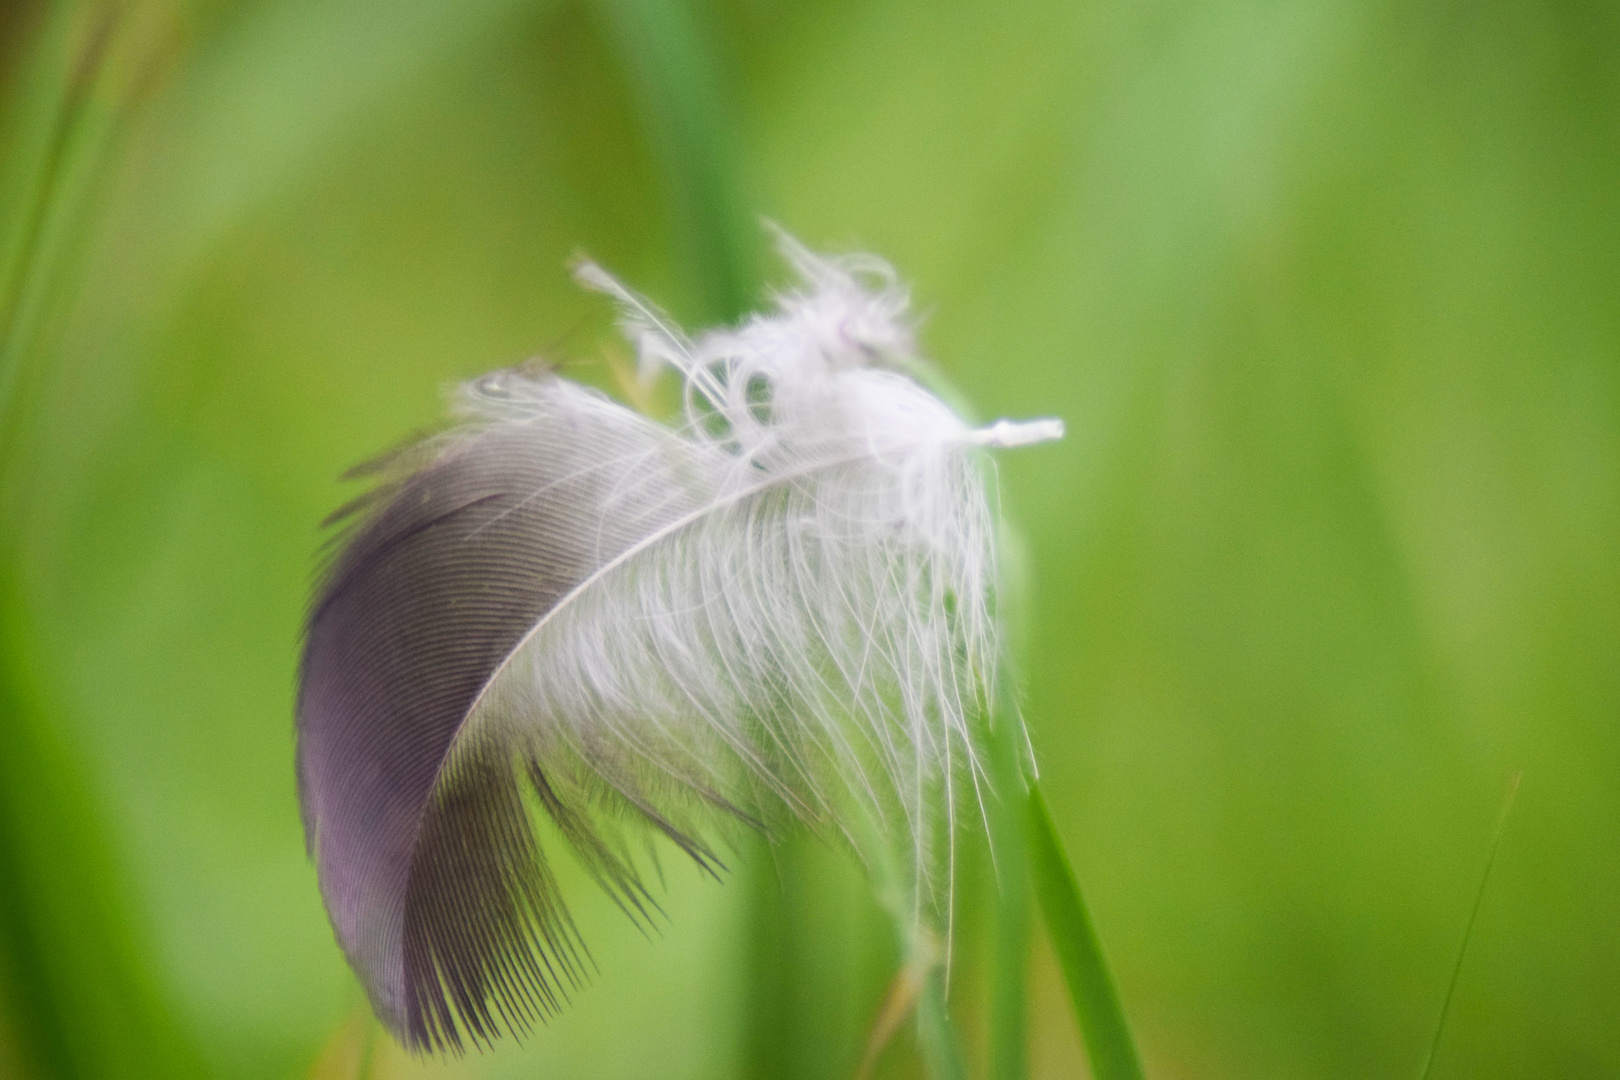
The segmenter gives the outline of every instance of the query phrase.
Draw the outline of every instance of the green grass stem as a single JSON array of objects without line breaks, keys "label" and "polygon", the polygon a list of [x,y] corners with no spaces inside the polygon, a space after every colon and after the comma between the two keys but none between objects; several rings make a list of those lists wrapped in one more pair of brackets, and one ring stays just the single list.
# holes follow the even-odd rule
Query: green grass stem
[{"label": "green grass stem", "polygon": [[934,1080],[966,1080],[966,1072],[956,1031],[950,1017],[946,1001],[943,969],[937,966],[927,975],[917,1003],[918,1038],[929,1076]]},{"label": "green grass stem", "polygon": [[1522,771],[1512,777],[1494,833],[1483,872],[1465,925],[1464,932],[1452,969],[1433,1036],[1420,1073],[1420,1080],[1428,1080],[1439,1048],[1454,995],[1459,982],[1464,960],[1481,907],[1522,776]]},{"label": "green grass stem", "polygon": [[1032,785],[1028,799],[1030,852],[1034,884],[1049,934],[1074,1005],[1095,1080],[1142,1080],[1144,1073],[1116,988],[1072,868],[1064,852],[1039,785]]},{"label": "green grass stem", "polygon": [[[1006,663],[1000,677],[995,718],[989,741],[989,769],[994,790],[986,806],[996,881],[992,959],[989,990],[990,1075],[997,1080],[1023,1080],[1027,1072],[1028,975],[1031,926],[1031,898],[1026,826],[1028,792],[1026,778],[1027,742],[1016,698],[1016,681],[1012,663]],[[1016,572],[1023,565],[1015,559],[1010,560]]]},{"label": "green grass stem", "polygon": [[676,262],[695,294],[696,314],[705,320],[735,321],[752,307],[760,284],[757,254],[760,230],[743,193],[741,155],[732,138],[732,110],[717,56],[715,36],[685,0],[601,0],[599,6],[624,61],[648,142],[652,146],[670,209]]},{"label": "green grass stem", "polygon": [[127,898],[93,785],[50,699],[40,690],[23,563],[29,460],[16,448],[55,355],[52,331],[57,314],[82,277],[83,247],[133,99],[150,71],[163,30],[151,4],[62,3],[49,6],[3,110],[7,123],[0,174],[0,456],[0,732],[0,991],[13,1012],[14,1053],[31,1075],[43,1078],[193,1076],[200,1068],[168,1017],[128,916]]}]

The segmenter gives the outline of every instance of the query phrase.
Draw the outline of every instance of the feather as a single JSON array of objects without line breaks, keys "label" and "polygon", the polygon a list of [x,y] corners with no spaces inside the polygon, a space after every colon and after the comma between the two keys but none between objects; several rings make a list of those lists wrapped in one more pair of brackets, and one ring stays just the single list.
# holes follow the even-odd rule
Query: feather
[{"label": "feather", "polygon": [[540,814],[599,884],[635,919],[656,908],[636,870],[637,843],[661,835],[711,872],[721,867],[712,840],[734,823],[772,833],[796,820],[847,839],[863,859],[897,864],[919,921],[948,908],[949,852],[958,788],[981,787],[976,732],[987,718],[997,658],[993,520],[975,447],[1020,445],[1061,435],[1057,420],[972,428],[902,371],[915,360],[903,293],[887,266],[870,257],[823,258],[781,238],[803,284],[744,325],[688,338],[663,314],[590,263],[576,268],[581,283],[614,296],[645,373],[673,366],[684,387],[684,423],[668,428],[550,372],[498,371],[460,389],[460,425],[378,462],[376,491],[355,504],[308,618],[297,707],[298,773],[306,833],[336,937],[384,1023],[411,1048],[444,1050],[489,1041],[555,1011],[585,979],[589,961],[533,827]]}]

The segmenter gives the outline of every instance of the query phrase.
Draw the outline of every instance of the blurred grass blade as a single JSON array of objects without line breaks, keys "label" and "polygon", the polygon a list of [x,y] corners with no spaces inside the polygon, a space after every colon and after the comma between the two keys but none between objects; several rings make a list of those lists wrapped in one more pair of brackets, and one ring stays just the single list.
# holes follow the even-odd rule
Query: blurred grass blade
[{"label": "blurred grass blade", "polygon": [[1072,867],[1063,851],[1039,785],[1032,785],[1029,794],[1029,851],[1035,887],[1046,925],[1074,1004],[1095,1080],[1142,1080],[1143,1071],[1125,1016]]},{"label": "blurred grass blade", "polygon": [[80,277],[84,240],[132,103],[155,69],[171,24],[157,4],[93,2],[51,5],[31,44],[33,50],[8,94],[0,211],[0,868],[0,998],[9,1008],[14,1045],[7,1049],[29,1076],[101,1078],[196,1075],[200,1067],[166,1014],[139,951],[94,790],[41,691],[21,554],[26,526],[29,461],[18,449],[48,363],[55,357],[51,329]]},{"label": "blurred grass blade", "polygon": [[15,420],[13,403],[34,326],[52,288],[63,275],[54,273],[65,223],[76,217],[85,200],[74,196],[75,180],[89,173],[99,141],[88,91],[103,60],[118,20],[118,12],[109,5],[60,3],[49,5],[15,84],[7,87],[0,165],[0,426]]},{"label": "blurred grass blade", "polygon": [[995,795],[986,802],[997,887],[989,1020],[991,1075],[997,1080],[1023,1080],[1027,1070],[1026,1040],[1031,897],[1028,874],[1027,818],[1029,797],[1024,775],[1025,742],[1012,690],[1015,680],[1010,669],[1001,674],[998,720],[991,734],[989,766]]},{"label": "blurred grass blade", "polygon": [[[5,660],[0,676],[0,866],[0,999],[13,1008],[12,1027],[26,1077],[96,1079],[199,1076],[201,1069],[167,1014],[129,924],[126,899],[106,837],[98,802],[69,747],[65,747],[24,675],[30,660],[10,618],[0,630]],[[8,592],[0,601],[11,608],[16,598]]]},{"label": "blurred grass blade", "polygon": [[956,1033],[948,1012],[944,990],[944,969],[936,964],[925,979],[917,1004],[918,1038],[930,1080],[967,1080]]},{"label": "blurred grass blade", "polygon": [[19,422],[29,363],[52,317],[78,277],[83,241],[119,138],[140,95],[151,86],[175,36],[173,16],[160,2],[98,2],[54,4],[9,104],[0,210],[0,425],[0,438]]},{"label": "blurred grass blade", "polygon": [[73,40],[82,21],[81,13],[69,5],[58,5],[42,13],[41,25],[33,29],[36,39],[12,85],[6,87],[0,143],[0,329],[10,325],[22,274],[35,237],[50,181],[68,126],[63,120],[72,110],[71,98],[76,82],[71,76],[73,67],[83,62],[82,49],[73,48]]},{"label": "blurred grass blade", "polygon": [[1464,959],[1501,843],[1522,777],[1522,770],[1511,778],[1489,850],[1487,858],[1453,966],[1432,1040],[1420,1074],[1420,1080],[1428,1080],[1441,1040],[1453,998],[1459,981]]},{"label": "blurred grass blade", "polygon": [[926,978],[927,971],[913,964],[903,966],[890,985],[872,1025],[860,1063],[855,1074],[855,1080],[869,1080],[882,1053],[899,1030],[905,1019],[915,1007]]},{"label": "blurred grass blade", "polygon": [[[1031,569],[1027,541],[1013,522],[1003,514],[999,522],[998,544],[1000,584],[997,603],[1004,634],[1002,670],[997,681],[993,721],[988,743],[990,776],[994,791],[986,806],[997,887],[989,1005],[990,1075],[997,1080],[1022,1080],[1027,1072],[1028,977],[1032,902],[1029,875],[1028,815],[1029,783],[1025,776],[1031,753],[1018,699],[1018,660],[1026,655]],[[958,390],[936,374],[930,380],[946,392],[946,401],[971,422],[981,422]],[[988,458],[982,463],[992,484],[996,482],[993,464]]]},{"label": "blurred grass blade", "polygon": [[602,0],[599,5],[626,64],[648,141],[654,149],[670,205],[676,265],[695,289],[696,316],[699,321],[734,321],[746,312],[757,297],[759,282],[758,252],[760,228],[743,193],[740,149],[734,144],[732,113],[716,58],[715,39],[685,0]]}]

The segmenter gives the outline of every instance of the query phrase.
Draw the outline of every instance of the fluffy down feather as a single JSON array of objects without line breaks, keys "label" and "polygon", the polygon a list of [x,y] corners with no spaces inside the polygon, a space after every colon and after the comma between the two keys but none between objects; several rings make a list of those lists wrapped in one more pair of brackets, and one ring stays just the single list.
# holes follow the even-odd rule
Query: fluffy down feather
[{"label": "fluffy down feather", "polygon": [[542,812],[602,886],[635,918],[650,908],[630,847],[651,830],[713,868],[712,835],[728,821],[772,831],[795,819],[844,835],[864,859],[898,867],[919,921],[946,911],[957,792],[980,790],[976,734],[987,719],[996,663],[994,526],[976,449],[1059,437],[1057,420],[973,429],[906,373],[916,362],[903,293],[886,264],[870,257],[822,258],[782,240],[803,284],[743,326],[688,339],[658,312],[591,264],[578,269],[581,282],[615,296],[645,372],[673,366],[684,384],[685,423],[671,429],[555,375],[500,371],[461,388],[461,426],[385,461],[380,486],[357,508],[309,617],[298,704],[298,769],[306,832],[337,938],[384,1022],[410,1047],[442,1049],[491,1040],[555,1009],[584,978],[585,955],[529,816]]}]

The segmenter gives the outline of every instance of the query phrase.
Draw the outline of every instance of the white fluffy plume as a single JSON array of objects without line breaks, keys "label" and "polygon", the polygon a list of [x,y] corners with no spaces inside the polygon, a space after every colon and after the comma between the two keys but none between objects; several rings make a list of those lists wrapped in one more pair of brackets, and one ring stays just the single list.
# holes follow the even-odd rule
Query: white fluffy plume
[{"label": "white fluffy plume", "polygon": [[523,778],[587,868],[632,912],[646,903],[620,826],[651,826],[707,865],[714,822],[735,819],[770,830],[791,817],[839,832],[901,879],[920,920],[943,908],[957,793],[979,790],[978,742],[992,698],[997,656],[994,524],[975,448],[1020,445],[1061,436],[1057,420],[972,428],[906,373],[916,360],[903,293],[886,265],[870,257],[821,258],[783,239],[802,286],[777,298],[777,311],[692,339],[592,264],[578,268],[580,281],[615,297],[645,373],[672,366],[684,385],[685,424],[672,430],[562,378],[498,372],[462,389],[463,427],[403,457],[328,577],[311,618],[300,698],[300,768],[306,819],[336,933],[384,1019],[412,1045],[459,1045],[458,1024],[480,1040],[556,1006],[560,989],[578,980],[578,945],[518,796]]}]

